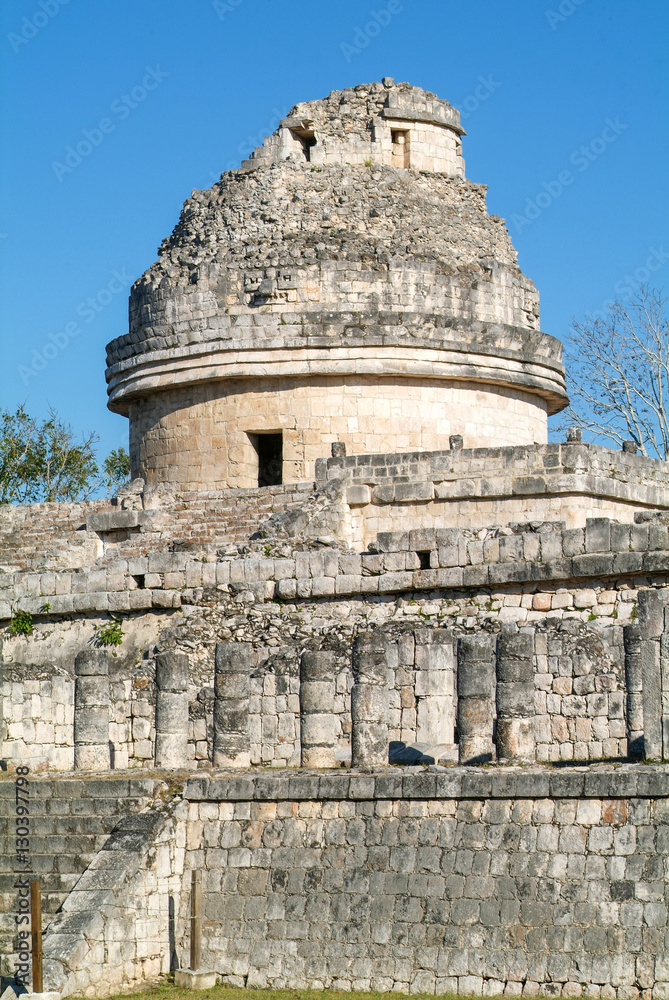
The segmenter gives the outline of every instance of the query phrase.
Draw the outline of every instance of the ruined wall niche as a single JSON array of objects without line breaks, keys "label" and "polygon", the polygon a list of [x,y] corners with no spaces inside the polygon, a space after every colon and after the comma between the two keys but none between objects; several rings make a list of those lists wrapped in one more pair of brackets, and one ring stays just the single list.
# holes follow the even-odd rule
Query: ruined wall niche
[{"label": "ruined wall niche", "polygon": [[410,152],[410,133],[408,130],[396,129],[391,130],[392,155],[391,166],[398,168],[409,168],[411,165]]},{"label": "ruined wall niche", "polygon": [[296,127],[289,130],[291,134],[300,146],[303,156],[306,162],[310,162],[312,149],[318,144],[313,129]]}]

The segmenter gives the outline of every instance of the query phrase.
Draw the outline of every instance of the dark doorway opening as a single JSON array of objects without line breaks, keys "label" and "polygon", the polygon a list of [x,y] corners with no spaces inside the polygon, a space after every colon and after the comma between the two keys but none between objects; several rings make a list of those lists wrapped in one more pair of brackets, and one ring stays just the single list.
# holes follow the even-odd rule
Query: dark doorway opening
[{"label": "dark doorway opening", "polygon": [[258,487],[277,485],[282,484],[283,449],[282,432],[275,433],[249,434],[250,438],[258,457]]},{"label": "dark doorway opening", "polygon": [[305,129],[294,129],[296,130],[291,130],[294,137],[300,142],[306,161],[310,162],[311,158],[311,150],[317,143],[315,136],[313,131]]},{"label": "dark doorway opening", "polygon": [[309,163],[311,160],[311,150],[316,144],[316,139],[312,136],[306,136],[301,139],[305,158]]}]

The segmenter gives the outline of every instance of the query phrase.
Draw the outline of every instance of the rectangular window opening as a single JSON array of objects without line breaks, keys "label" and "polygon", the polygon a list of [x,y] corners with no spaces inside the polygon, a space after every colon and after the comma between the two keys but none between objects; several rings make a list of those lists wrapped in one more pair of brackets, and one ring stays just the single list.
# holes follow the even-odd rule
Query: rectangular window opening
[{"label": "rectangular window opening", "polygon": [[410,164],[409,135],[408,130],[396,130],[391,130],[392,156],[392,166],[403,168],[408,168]]},{"label": "rectangular window opening", "polygon": [[430,563],[431,553],[428,549],[424,551],[418,551],[417,554],[419,561],[419,568],[422,570],[426,570],[430,569]]},{"label": "rectangular window opening", "polygon": [[314,133],[315,132],[304,129],[294,129],[296,130],[291,130],[292,134],[301,144],[304,156],[307,162],[310,162],[311,158],[311,150],[317,143]]},{"label": "rectangular window opening", "polygon": [[283,441],[281,432],[248,434],[258,457],[258,487],[263,487],[282,484],[283,462]]}]

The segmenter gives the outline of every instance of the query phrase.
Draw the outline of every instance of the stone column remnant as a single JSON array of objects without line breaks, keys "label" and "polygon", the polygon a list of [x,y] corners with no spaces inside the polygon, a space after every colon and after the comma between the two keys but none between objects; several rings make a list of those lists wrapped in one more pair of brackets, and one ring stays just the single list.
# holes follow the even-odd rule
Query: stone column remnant
[{"label": "stone column remnant", "polygon": [[175,652],[162,652],[156,656],[156,667],[155,756],[155,766],[167,768],[182,768],[186,765],[188,757],[188,686],[189,664],[187,655]]},{"label": "stone column remnant", "polygon": [[629,624],[623,628],[623,635],[625,655],[626,715],[628,756],[633,759],[642,759],[644,755],[644,745],[643,730],[644,726],[643,711],[643,698],[641,638],[641,629],[639,624]]},{"label": "stone column remnant", "polygon": [[457,722],[459,741],[459,763],[483,763],[492,760],[494,712],[493,697],[495,682],[495,637],[485,632],[476,635],[462,636],[458,642],[457,689],[458,693]]},{"label": "stone column remnant", "polygon": [[415,677],[414,690],[417,700],[416,736],[419,742],[437,744],[454,744],[454,650],[452,634],[446,630],[432,629],[415,629]]},{"label": "stone column remnant", "polygon": [[659,759],[663,757],[663,692],[661,663],[662,647],[667,641],[664,636],[665,620],[666,594],[663,590],[643,589],[639,591],[638,612],[638,623],[640,630],[640,642],[642,685],[642,705],[644,748],[644,757],[648,759]]},{"label": "stone column remnant", "polygon": [[336,766],[335,751],[335,743],[337,728],[334,710],[336,662],[334,654],[329,651],[304,651],[301,657],[300,666],[300,703],[301,763],[303,767],[323,768]]},{"label": "stone column remnant", "polygon": [[74,748],[74,765],[76,769],[97,770],[106,770],[110,768],[109,722],[110,717],[109,670],[109,655],[106,649],[86,649],[77,654],[75,660]]},{"label": "stone column remnant", "polygon": [[216,767],[232,766],[239,767],[250,767],[250,746],[249,723],[251,648],[249,643],[232,643],[220,642],[216,644],[215,659],[213,762]]},{"label": "stone column remnant", "polygon": [[386,638],[381,632],[367,632],[358,634],[353,647],[353,669],[354,683],[351,694],[352,734],[352,767],[368,767],[388,765],[389,735],[388,719],[389,697],[387,682]]},{"label": "stone column remnant", "polygon": [[497,760],[532,762],[536,757],[534,725],[534,632],[502,629],[497,641],[496,664],[496,707],[497,719],[496,738]]}]

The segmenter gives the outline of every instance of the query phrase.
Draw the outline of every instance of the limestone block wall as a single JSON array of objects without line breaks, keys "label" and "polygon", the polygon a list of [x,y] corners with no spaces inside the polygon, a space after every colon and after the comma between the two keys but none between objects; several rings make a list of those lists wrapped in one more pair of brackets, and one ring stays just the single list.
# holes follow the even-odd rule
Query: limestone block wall
[{"label": "limestone block wall", "polygon": [[[246,170],[291,158],[300,164],[308,160],[305,139],[309,138],[308,161],[314,164],[331,164],[368,165],[370,161],[396,167],[464,176],[460,137],[463,133],[457,110],[436,96],[405,84],[394,85],[387,77],[384,83],[365,84],[339,92],[335,91],[325,99],[296,105],[274,133],[242,163]],[[392,134],[401,132],[401,140]]]},{"label": "limestone block wall", "polygon": [[[216,549],[233,554],[272,513],[285,513],[304,504],[314,493],[313,482],[242,490],[188,492],[171,485],[149,488],[141,480],[129,485],[114,507],[104,500],[72,505],[65,502],[30,505],[5,505],[0,508],[0,606],[25,597],[55,596],[71,598],[74,611],[75,595],[81,598],[95,579],[94,589],[132,591],[146,589],[139,585],[165,570],[171,544],[183,554]],[[174,571],[184,571],[184,557],[174,563]],[[105,574],[104,585],[101,577],[89,575],[92,569]]]},{"label": "limestone block wall", "polygon": [[190,871],[203,873],[203,962],[230,984],[250,987],[351,989],[473,995],[663,998],[669,988],[664,942],[668,927],[665,897],[669,786],[665,772],[644,765],[597,768],[455,768],[439,773],[381,769],[372,773],[330,772],[220,773],[189,778],[180,797],[120,823],[80,878],[47,931],[44,943],[46,988],[99,997],[142,982],[171,966],[188,964]]},{"label": "limestone block wall", "polygon": [[[74,733],[75,679],[72,672],[43,670],[40,677],[23,677],[21,669],[9,671],[6,665],[3,673],[11,675],[2,683],[4,711],[2,749],[1,757],[15,764],[27,765],[34,771],[46,770],[69,771],[75,767]],[[149,678],[116,676],[112,676],[109,691],[110,708],[108,730],[108,761],[100,766],[103,770],[110,768],[122,769],[132,766],[153,766],[155,730],[155,684]],[[192,722],[193,758],[196,750],[196,726]]]},{"label": "limestone block wall", "polygon": [[667,848],[667,776],[652,769],[628,766],[595,772],[576,769],[495,773],[470,767],[439,774],[309,775],[191,779],[186,788],[189,811],[186,865],[204,869],[205,961],[229,983],[257,987],[322,988],[524,996],[664,997],[669,986],[664,944],[667,927],[664,870]]},{"label": "limestone block wall", "polygon": [[627,757],[628,745],[625,712],[628,696],[626,692],[622,629],[610,626],[603,629],[565,623],[553,628],[549,627],[535,632],[534,714],[533,726],[536,743],[536,756],[539,761],[595,760]]},{"label": "limestone block wall", "polygon": [[[665,587],[669,564],[669,529],[660,515],[630,525],[603,518],[588,519],[584,528],[564,529],[562,522],[533,522],[489,529],[422,529],[378,534],[372,551],[352,552],[335,547],[333,538],[317,541],[311,549],[268,534],[252,543],[244,552],[225,555],[214,548],[157,553],[105,567],[55,573],[8,574],[3,583],[11,591],[16,606],[47,622],[56,616],[95,613],[103,617],[111,611],[138,614],[143,610],[166,612],[199,604],[206,591],[238,607],[320,599],[335,605],[356,596],[376,605],[398,600],[398,594],[440,604],[444,614],[460,614],[461,602],[518,608],[515,618],[540,619],[549,609],[570,615],[587,615],[587,609],[600,607],[592,614],[629,618],[640,587]],[[0,601],[0,617],[7,621],[12,615],[12,603]],[[94,638],[92,622],[87,620],[85,640]]]},{"label": "limestone block wall", "polygon": [[[27,765],[33,770],[70,771],[76,766],[95,769],[95,764],[75,761],[75,681],[72,662],[38,670],[38,676],[25,677],[36,671],[6,664],[1,689],[3,711],[0,715],[0,758],[14,766]],[[299,650],[297,646],[260,647],[250,651],[249,690],[247,729],[251,764],[278,767],[301,765],[300,718]],[[119,770],[135,767],[153,768],[156,758],[156,681],[155,658],[146,653],[137,666],[125,669],[111,660],[109,684],[109,711],[107,763],[100,768]],[[194,659],[189,681],[189,708],[187,750],[179,766],[190,768],[211,764],[213,743],[213,691],[214,678],[213,657],[203,662]],[[336,668],[334,714],[336,723],[334,743],[338,760],[350,760],[350,693],[351,683],[350,661],[342,660]]]},{"label": "limestone block wall", "polygon": [[664,509],[669,502],[669,481],[665,462],[587,444],[553,442],[536,446],[489,448],[468,448],[466,436],[450,449],[424,453],[373,455],[354,454],[316,461],[316,484],[339,480],[345,487],[350,513],[345,526],[350,543],[360,548],[372,544],[379,533],[389,531],[395,533],[430,526],[437,528],[457,526],[487,529],[491,524],[505,525],[526,521],[564,521],[566,528],[584,528],[588,518],[609,517],[631,523],[645,509]]},{"label": "limestone block wall", "polygon": [[63,771],[71,770],[74,765],[74,677],[53,675],[43,679],[29,678],[2,681],[2,698],[4,708],[2,754],[17,763],[23,763],[33,770],[47,767]]},{"label": "limestone block wall", "polygon": [[[26,784],[22,785],[22,803],[28,802],[28,852],[32,874],[27,877],[40,878],[43,895],[43,928],[48,929],[59,908],[63,907],[86,869],[94,860],[121,818],[133,816],[145,809],[160,792],[164,793],[166,786],[161,780],[147,777],[109,774],[84,779],[35,773],[31,758],[23,760],[31,768]],[[16,958],[17,930],[25,925],[17,925],[18,907],[18,881],[23,867],[16,859],[16,776],[2,771],[0,775],[0,977],[13,978]],[[120,854],[109,854],[107,859],[120,858]]]},{"label": "limestone block wall", "polygon": [[250,683],[249,716],[250,756],[251,763],[276,766],[299,766],[301,754],[300,732],[299,679],[299,658],[297,649],[286,648],[277,652],[267,648],[256,652],[256,666],[251,670]]},{"label": "limestone block wall", "polygon": [[283,432],[283,481],[288,483],[314,479],[316,460],[329,451],[332,442],[343,441],[351,453],[380,454],[399,449],[430,451],[443,448],[450,434],[461,434],[466,442],[484,442],[492,448],[510,444],[546,444],[546,406],[541,399],[522,391],[474,383],[418,378],[407,381],[391,377],[353,377],[344,379],[331,377],[219,382],[160,392],[130,405],[130,452],[134,475],[144,477],[148,483],[175,483],[184,489],[258,486],[258,456],[251,437],[256,434]]},{"label": "limestone block wall", "polygon": [[391,629],[385,635],[385,652],[388,672],[386,683],[389,690],[388,716],[388,736],[390,743],[411,744],[417,741],[428,744],[452,744],[454,740],[454,724],[456,704],[455,681],[457,670],[455,637],[451,631],[437,628],[415,628],[394,634]]},{"label": "limestone block wall", "polygon": [[0,506],[0,585],[14,573],[31,568],[38,561],[42,570],[53,569],[56,564],[61,568],[74,569],[90,565],[102,554],[103,548],[100,539],[79,531],[89,514],[106,508],[110,505],[105,499],[78,503],[62,502],[34,504],[8,504]]},{"label": "limestone block wall", "polygon": [[428,520],[436,530],[447,530],[453,527],[477,530],[484,536],[493,521],[508,527],[521,523],[536,521],[552,523],[561,522],[569,529],[583,529],[590,520],[602,519],[631,523],[638,512],[637,504],[605,497],[545,495],[540,497],[482,498],[455,499],[444,502],[436,498],[430,504],[430,488],[409,484],[404,492],[408,499],[397,506],[384,504],[360,507],[356,502],[358,496],[352,493],[350,538],[356,546],[374,545],[376,538],[385,533],[398,534],[407,530],[418,530]]},{"label": "limestone block wall", "polygon": [[[104,676],[106,692],[105,722],[101,728],[99,698],[92,708],[89,696],[83,697],[71,672],[42,669],[38,678],[24,679],[23,668],[5,669],[2,757],[8,765],[28,764],[32,770],[111,769],[165,765],[160,749],[176,734],[162,716],[155,657],[146,653],[138,665],[128,669],[109,658],[109,673]],[[320,688],[310,693],[310,705],[302,704],[300,644],[265,646],[261,631],[259,643],[228,644],[242,660],[247,681],[228,708],[215,706],[219,692],[214,679],[214,657],[203,651],[183,658],[184,726],[177,729],[184,748],[179,767],[230,766],[299,767],[305,758],[304,711],[317,712]],[[531,632],[534,651],[531,674],[532,702],[527,707],[539,761],[598,760],[627,757],[627,696],[622,626],[543,617]],[[455,756],[459,635],[481,635],[479,622],[443,627],[448,617],[442,614],[432,626],[390,623],[371,632],[384,660],[377,680],[387,704],[383,714],[383,763],[414,743]],[[327,748],[332,765],[350,763],[352,742],[352,686],[354,682],[356,630],[364,629],[364,618],[349,632],[349,640],[330,642],[332,692],[322,706],[328,717],[328,734],[318,742]],[[217,747],[238,739],[244,742],[244,757],[217,759]],[[486,633],[494,641],[501,617],[488,619]],[[495,719],[495,693],[488,693],[490,719]],[[100,756],[92,755],[90,728]],[[59,726],[52,724],[53,717],[64,718]],[[225,735],[217,743],[217,726]],[[652,678],[643,690],[654,690]],[[508,621],[503,628],[518,628]]]},{"label": "limestone block wall", "polygon": [[[453,216],[472,213],[472,227],[481,223],[481,215],[491,230],[477,242],[491,242],[481,260],[457,260],[457,267],[438,266],[433,259],[409,260],[392,252],[381,266],[341,255],[341,259],[315,261],[291,259],[282,265],[241,261],[238,266],[224,266],[200,260],[185,280],[160,281],[150,271],[133,286],[130,308],[130,332],[115,339],[107,347],[108,378],[112,391],[140,354],[155,365],[176,347],[192,368],[197,359],[211,365],[210,355],[217,350],[238,351],[248,364],[251,350],[284,348],[299,360],[295,349],[338,348],[353,344],[360,349],[406,346],[407,335],[416,347],[492,354],[504,360],[523,354],[537,366],[544,364],[561,375],[561,343],[540,331],[538,294],[533,284],[513,266],[511,254],[501,259],[492,251],[505,236],[499,220],[485,216],[481,192],[472,188],[428,191],[430,207],[417,227],[434,236],[430,223],[451,204]],[[399,212],[401,200],[393,179],[374,176],[372,199],[382,197],[378,211],[390,215]],[[305,196],[320,206],[333,179],[331,173],[310,192],[293,178],[299,203]],[[369,230],[369,203],[352,178],[356,204],[346,210],[361,213],[358,236]],[[189,216],[207,212],[203,194],[193,203]],[[290,230],[302,231],[306,224],[300,219]],[[456,216],[448,230],[450,235],[461,221]],[[521,378],[523,369],[516,364],[514,374]],[[383,219],[385,225],[394,226],[396,221]],[[347,178],[344,185],[349,193],[352,185]],[[328,355],[313,355],[323,363]]]},{"label": "limestone block wall", "polygon": [[[538,514],[546,508],[569,528],[584,527],[586,518],[605,510],[627,523],[646,509],[661,510],[669,505],[669,483],[664,463],[591,445],[553,443],[510,448],[452,449],[434,452],[355,456],[315,461],[316,481],[246,490],[186,491],[170,483],[152,487],[138,480],[122,492],[115,507],[99,500],[81,504],[6,505],[0,512],[0,617],[14,601],[28,599],[35,614],[46,599],[58,611],[87,610],[86,594],[116,593],[114,611],[146,606],[147,592],[161,588],[164,572],[178,574],[168,579],[172,586],[187,586],[184,573],[189,551],[192,556],[189,578],[210,585],[207,567],[215,549],[231,556],[259,529],[266,538],[293,518],[300,535],[329,535],[360,550],[374,543],[379,531],[428,527],[486,527],[545,519]],[[165,552],[172,544],[178,551]]]},{"label": "limestone block wall", "polygon": [[[464,178],[465,168],[458,131],[440,123],[416,120],[412,116],[394,117],[393,109],[384,109],[387,114],[373,121],[371,134],[364,138],[335,139],[321,134],[318,130],[314,132],[314,145],[309,148],[309,161],[315,165],[343,165],[363,167],[382,165],[403,169],[426,171]],[[303,119],[290,117],[283,120],[279,129],[252,152],[247,160],[242,161],[241,170],[248,171],[289,159],[301,165],[306,160],[304,143],[300,137],[304,130]]]},{"label": "limestone block wall", "polygon": [[177,930],[176,915],[183,877],[185,834],[183,827],[184,807],[178,804],[167,814],[158,806],[139,815],[123,817],[73,888],[60,911],[49,925],[43,942],[45,988],[58,991],[61,996],[75,995],[96,998],[153,981],[169,972],[174,953],[173,942]]},{"label": "limestone block wall", "polygon": [[[533,703],[527,707],[536,746],[536,758],[540,761],[597,760],[627,757],[628,748],[625,715],[627,699],[622,628],[613,626],[601,627],[573,621],[561,622],[545,619],[537,629],[522,628],[533,637]],[[457,632],[441,628],[417,628],[395,636],[388,631],[385,641],[390,696],[388,716],[388,740],[406,744],[452,744],[458,736],[454,726],[457,715]],[[495,717],[494,693],[490,691],[491,711]]]}]

